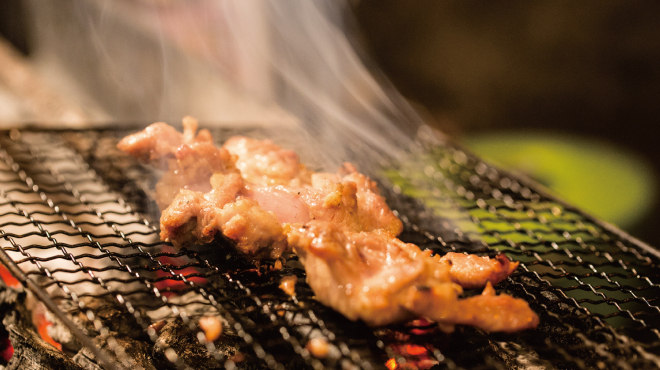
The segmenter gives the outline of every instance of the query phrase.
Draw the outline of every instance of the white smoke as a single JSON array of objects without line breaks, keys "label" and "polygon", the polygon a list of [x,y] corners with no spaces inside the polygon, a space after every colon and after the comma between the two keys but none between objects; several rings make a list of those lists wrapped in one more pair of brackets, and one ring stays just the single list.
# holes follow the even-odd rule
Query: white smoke
[{"label": "white smoke", "polygon": [[[313,137],[321,138],[327,148],[345,148],[347,143],[354,145],[358,142],[366,143],[382,152],[390,153],[408,147],[414,134],[421,125],[421,121],[395,90],[384,87],[385,80],[377,81],[366,67],[346,31],[347,7],[344,2],[307,1],[303,0],[261,2],[257,0],[239,2],[217,2],[235,43],[240,46],[246,60],[257,61],[251,64],[268,69],[272,81],[266,94],[299,118],[308,134]],[[260,18],[266,22],[268,32],[259,36],[267,38],[266,42],[250,39],[256,35],[248,30],[251,24],[249,14],[256,9],[265,16]]]},{"label": "white smoke", "polygon": [[[298,0],[276,1],[244,0],[239,1],[223,0],[159,1],[147,0],[70,0],[54,3],[31,0],[35,23],[36,58],[52,72],[57,69],[70,76],[85,98],[94,100],[112,121],[129,123],[162,121],[177,124],[184,115],[196,116],[204,127],[214,124],[269,127],[270,134],[287,132],[278,141],[300,150],[300,143],[311,143],[304,151],[317,153],[314,161],[329,167],[355,156],[372,156],[375,152],[393,154],[408,147],[412,137],[422,125],[421,121],[400,95],[383,79],[374,77],[374,68],[365,67],[363,55],[355,49],[349,29],[352,21],[345,1]],[[296,124],[302,128],[294,136],[287,131]]]}]

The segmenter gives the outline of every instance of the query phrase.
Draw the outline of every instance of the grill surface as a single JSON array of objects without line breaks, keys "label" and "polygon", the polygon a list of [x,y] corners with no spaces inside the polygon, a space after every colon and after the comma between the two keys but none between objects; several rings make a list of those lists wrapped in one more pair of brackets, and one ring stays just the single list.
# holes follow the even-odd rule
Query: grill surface
[{"label": "grill surface", "polygon": [[[378,173],[391,205],[406,224],[401,238],[441,254],[455,250],[494,256],[498,251],[522,263],[516,273],[496,289],[526,300],[542,319],[539,329],[515,334],[488,334],[466,326],[446,335],[427,323],[419,322],[375,330],[351,321],[316,302],[304,279],[304,271],[293,255],[280,271],[266,263],[256,267],[233,257],[221,243],[178,250],[158,241],[156,206],[149,195],[156,175],[114,148],[118,139],[129,132],[117,131],[0,131],[0,245],[25,275],[63,311],[84,313],[108,339],[102,349],[119,361],[118,367],[137,368],[125,352],[89,302],[95,298],[114,302],[154,343],[159,336],[150,325],[166,319],[178,318],[198,333],[197,318],[214,313],[223,317],[239,340],[239,350],[273,369],[307,368],[376,369],[395,367],[494,369],[503,368],[608,368],[635,369],[660,367],[659,257],[655,250],[538,191],[535,186],[496,169],[449,143],[428,144],[399,165],[390,165]],[[326,337],[335,354],[324,359],[313,357],[304,346],[315,336]],[[198,334],[201,344],[228,370],[240,365]],[[289,275],[299,276],[295,297],[291,298],[278,288],[280,278]],[[196,367],[172,347],[164,352],[176,368]],[[221,141],[234,132],[219,130],[214,136]]]}]

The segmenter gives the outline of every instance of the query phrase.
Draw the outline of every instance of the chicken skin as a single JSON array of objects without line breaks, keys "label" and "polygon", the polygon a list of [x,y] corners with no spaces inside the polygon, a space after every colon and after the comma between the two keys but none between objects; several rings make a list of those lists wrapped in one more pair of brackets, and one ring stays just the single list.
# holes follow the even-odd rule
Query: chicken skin
[{"label": "chicken skin", "polygon": [[[308,282],[320,302],[333,308],[352,320],[361,320],[374,327],[423,317],[435,321],[444,331],[452,331],[455,325],[472,325],[487,331],[511,332],[537,327],[539,319],[525,301],[504,294],[496,295],[492,285],[506,279],[519,265],[502,255],[494,259],[456,253],[439,256],[396,238],[404,227],[379,192],[376,183],[347,163],[336,173],[316,173],[304,168],[295,152],[281,148],[269,140],[257,140],[238,136],[230,138],[223,147],[216,147],[209,132],[204,129],[197,134],[197,122],[187,116],[182,134],[163,123],[155,123],[141,132],[126,137],[118,144],[119,148],[166,171],[157,185],[157,202],[161,208],[161,238],[178,246],[194,243],[208,243],[219,237],[231,240],[236,250],[251,259],[276,259],[286,251],[295,251],[304,265]],[[461,299],[463,288],[485,288],[481,295]]]}]

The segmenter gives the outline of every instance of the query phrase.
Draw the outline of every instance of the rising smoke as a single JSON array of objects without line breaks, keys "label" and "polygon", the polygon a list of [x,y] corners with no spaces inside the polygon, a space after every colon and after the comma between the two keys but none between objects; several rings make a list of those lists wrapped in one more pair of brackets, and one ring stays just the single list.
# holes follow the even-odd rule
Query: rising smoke
[{"label": "rising smoke", "polygon": [[[65,0],[56,4],[33,1],[33,11],[39,28],[36,33],[38,43],[37,54],[43,60],[54,61],[82,87],[85,95],[94,99],[115,122],[142,122],[165,121],[176,125],[184,115],[196,116],[203,126],[241,124],[266,126],[273,139],[286,146],[313,153],[312,161],[333,171],[341,161],[382,153],[393,154],[406,149],[422,123],[405,101],[374,69],[365,67],[364,56],[355,48],[348,5],[343,1],[300,0],[274,1],[245,0],[237,1],[200,0],[184,1],[118,0]],[[294,136],[288,131],[292,121],[301,128]]]}]

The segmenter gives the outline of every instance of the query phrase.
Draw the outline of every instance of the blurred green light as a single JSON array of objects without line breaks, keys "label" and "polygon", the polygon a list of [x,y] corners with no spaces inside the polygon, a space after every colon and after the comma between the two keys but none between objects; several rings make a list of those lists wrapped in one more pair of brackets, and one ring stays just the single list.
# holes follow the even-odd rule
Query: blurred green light
[{"label": "blurred green light", "polygon": [[654,206],[658,189],[657,176],[652,168],[644,159],[633,153],[615,145],[598,140],[555,133],[539,132],[502,132],[491,134],[480,134],[464,138],[464,144],[477,155],[485,159],[512,171],[521,172],[547,187],[561,199],[597,217],[626,229],[636,224]]}]

